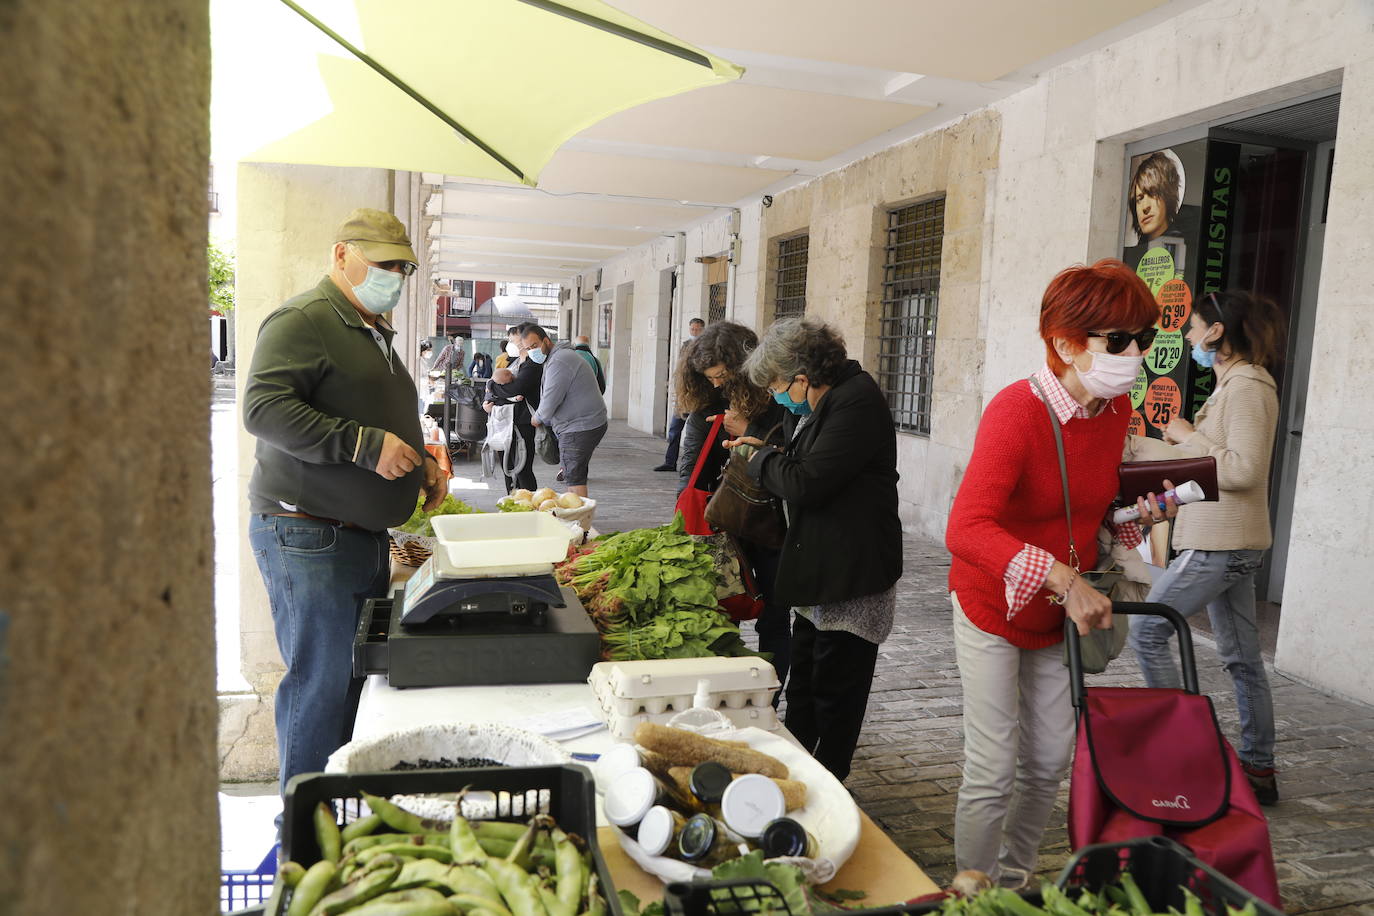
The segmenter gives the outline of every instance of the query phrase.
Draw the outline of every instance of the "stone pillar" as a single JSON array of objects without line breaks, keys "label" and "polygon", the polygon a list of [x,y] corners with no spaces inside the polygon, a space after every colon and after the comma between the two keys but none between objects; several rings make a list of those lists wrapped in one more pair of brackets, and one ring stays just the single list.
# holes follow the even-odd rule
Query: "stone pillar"
[{"label": "stone pillar", "polygon": [[[238,172],[237,319],[240,324],[239,359],[236,380],[240,401],[261,320],[288,299],[316,284],[327,271],[334,232],[352,209],[362,206],[387,209],[393,206],[392,173],[386,170],[243,163]],[[266,592],[247,540],[247,524],[240,528],[240,584],[242,673],[252,688],[248,694],[221,697],[220,768],[224,780],[276,780],[277,766],[272,697],[283,670],[276,644]],[[253,471],[255,439],[240,427],[238,460],[241,512],[247,513],[247,485]],[[404,299],[395,319],[405,325]]]},{"label": "stone pillar", "polygon": [[0,232],[0,299],[9,337],[0,387],[0,519],[4,572],[0,576],[0,785],[7,789],[0,847],[0,911],[7,913],[215,913],[219,850],[214,747],[215,682],[206,272],[209,72],[208,10],[203,0],[154,0],[137,4],[13,0],[0,6],[5,78],[0,83],[0,197],[7,213]]}]

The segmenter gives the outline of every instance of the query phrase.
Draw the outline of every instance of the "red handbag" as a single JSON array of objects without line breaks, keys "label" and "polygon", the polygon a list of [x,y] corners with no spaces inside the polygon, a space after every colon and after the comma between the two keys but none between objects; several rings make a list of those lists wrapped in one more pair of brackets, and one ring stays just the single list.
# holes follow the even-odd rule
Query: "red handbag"
[{"label": "red handbag", "polygon": [[675,510],[683,515],[685,532],[695,535],[709,535],[715,533],[705,520],[705,508],[711,497],[713,488],[706,486],[706,482],[699,480],[722,427],[724,418],[722,410],[715,418],[703,441],[693,472],[687,485],[678,497]]}]

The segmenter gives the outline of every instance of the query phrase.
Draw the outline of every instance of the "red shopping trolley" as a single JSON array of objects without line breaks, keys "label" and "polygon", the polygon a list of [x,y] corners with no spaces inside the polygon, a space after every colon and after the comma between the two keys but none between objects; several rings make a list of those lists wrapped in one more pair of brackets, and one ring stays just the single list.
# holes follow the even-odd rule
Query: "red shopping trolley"
[{"label": "red shopping trolley", "polygon": [[1196,857],[1262,899],[1278,907],[1280,903],[1267,822],[1245,777],[1237,755],[1221,733],[1210,698],[1200,694],[1189,625],[1177,611],[1163,604],[1115,603],[1113,613],[1163,616],[1171,622],[1178,634],[1184,689],[1108,687],[1085,687],[1074,622],[1066,620],[1072,699],[1078,715],[1077,741],[1070,786],[1069,837],[1072,851],[1091,844],[1114,843],[1145,836],[1164,835],[1188,847]]}]

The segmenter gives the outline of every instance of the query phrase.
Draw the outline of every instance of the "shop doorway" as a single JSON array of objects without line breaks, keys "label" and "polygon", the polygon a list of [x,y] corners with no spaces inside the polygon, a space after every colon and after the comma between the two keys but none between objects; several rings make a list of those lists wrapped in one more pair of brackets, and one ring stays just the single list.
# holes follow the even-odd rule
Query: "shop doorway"
[{"label": "shop doorway", "polygon": [[1161,304],[1161,331],[1133,397],[1133,432],[1157,436],[1173,415],[1191,419],[1213,390],[1212,374],[1193,365],[1181,336],[1193,299],[1221,289],[1249,289],[1273,299],[1289,318],[1286,360],[1274,373],[1280,389],[1280,412],[1270,476],[1270,512],[1275,541],[1257,580],[1263,640],[1272,651],[1283,592],[1302,431],[1331,168],[1334,162],[1339,93],[1330,93],[1129,145],[1121,256],[1148,282]]}]

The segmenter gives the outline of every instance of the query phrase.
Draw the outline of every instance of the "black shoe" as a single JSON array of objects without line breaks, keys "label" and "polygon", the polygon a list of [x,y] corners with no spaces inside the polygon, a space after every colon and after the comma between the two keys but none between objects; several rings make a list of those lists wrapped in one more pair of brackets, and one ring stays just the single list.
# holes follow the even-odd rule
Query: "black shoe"
[{"label": "black shoe", "polygon": [[564,469],[560,468],[557,473],[556,478],[556,482],[563,482],[565,479],[565,473]]},{"label": "black shoe", "polygon": [[654,472],[666,472],[675,470],[675,466],[665,463],[653,468]]},{"label": "black shoe", "polygon": [[1279,798],[1276,781],[1276,770],[1272,768],[1263,769],[1254,767],[1248,764],[1242,763],[1242,767],[1259,804],[1263,806],[1273,806],[1278,802]]}]

